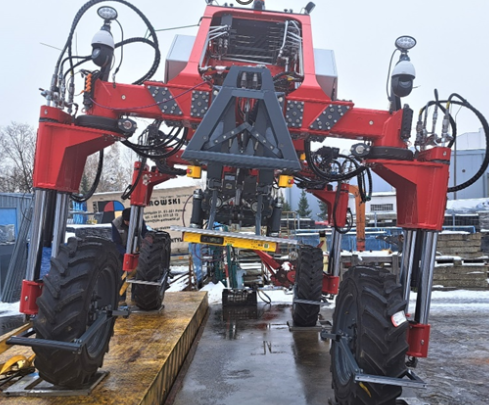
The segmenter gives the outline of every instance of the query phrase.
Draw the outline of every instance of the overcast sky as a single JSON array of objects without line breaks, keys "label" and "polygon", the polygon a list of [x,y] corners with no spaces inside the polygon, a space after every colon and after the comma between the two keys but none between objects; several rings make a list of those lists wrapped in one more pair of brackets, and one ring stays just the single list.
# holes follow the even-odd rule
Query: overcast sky
[{"label": "overcast sky", "polygon": [[[425,103],[433,98],[433,89],[438,88],[441,98],[445,98],[452,92],[457,92],[466,98],[485,115],[489,115],[489,40],[487,18],[489,14],[489,0],[412,0],[408,1],[376,0],[371,1],[357,0],[343,1],[315,0],[317,5],[312,14],[314,47],[334,50],[339,77],[338,98],[353,100],[357,107],[383,109],[387,108],[385,84],[389,60],[394,47],[394,40],[401,35],[413,35],[419,44],[409,53],[417,71],[416,88],[405,101],[417,112]],[[84,2],[76,0],[63,1],[57,0],[22,0],[2,3],[1,23],[2,75],[0,82],[0,100],[1,106],[0,127],[15,121],[36,126],[39,108],[44,102],[38,88],[48,88],[59,52],[40,43],[62,48],[66,40],[73,18]],[[134,0],[134,4],[150,19],[156,29],[160,29],[197,23],[205,8],[205,0]],[[117,82],[132,82],[144,74],[152,62],[151,53],[144,45],[133,45],[125,49],[124,63],[117,78]],[[90,9],[81,20],[76,37],[78,54],[89,55],[92,36],[103,23],[96,14],[96,6]],[[144,35],[145,28],[136,15],[121,4],[106,1],[118,9],[125,38]],[[289,8],[299,11],[308,1],[304,0],[266,0],[266,8],[277,10]],[[194,35],[197,28],[159,33],[160,46],[164,58],[175,33]],[[471,121],[469,127],[461,128],[459,132],[476,131],[478,124]],[[112,25],[116,41],[120,40],[120,30],[117,25]],[[163,80],[163,63],[154,79]]]}]

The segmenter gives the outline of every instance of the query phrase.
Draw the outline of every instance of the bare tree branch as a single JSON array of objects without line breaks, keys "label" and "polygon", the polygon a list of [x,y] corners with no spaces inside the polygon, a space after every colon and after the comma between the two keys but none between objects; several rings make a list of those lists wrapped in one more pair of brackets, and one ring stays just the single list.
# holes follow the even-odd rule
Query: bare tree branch
[{"label": "bare tree branch", "polygon": [[5,192],[32,192],[33,168],[35,149],[36,136],[33,128],[27,124],[12,122],[9,126],[0,128],[0,191]]}]

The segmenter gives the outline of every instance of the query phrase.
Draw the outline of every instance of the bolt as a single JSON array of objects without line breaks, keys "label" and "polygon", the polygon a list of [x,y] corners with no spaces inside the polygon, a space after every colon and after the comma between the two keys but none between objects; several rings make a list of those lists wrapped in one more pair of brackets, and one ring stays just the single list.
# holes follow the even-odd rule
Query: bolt
[{"label": "bolt", "polygon": [[369,120],[369,125],[373,125],[374,123],[375,122],[371,120],[370,122]]},{"label": "bolt", "polygon": [[126,98],[125,94],[124,96],[123,94],[121,98],[123,99],[121,100],[123,100],[127,99]]}]

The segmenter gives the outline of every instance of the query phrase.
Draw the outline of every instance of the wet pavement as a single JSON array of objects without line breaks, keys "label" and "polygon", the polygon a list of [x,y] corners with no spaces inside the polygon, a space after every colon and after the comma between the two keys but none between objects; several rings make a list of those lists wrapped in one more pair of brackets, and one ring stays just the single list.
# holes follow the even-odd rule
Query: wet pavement
[{"label": "wet pavement", "polygon": [[265,403],[269,405],[280,404],[308,405],[325,404],[331,392],[329,343],[321,340],[318,331],[304,331],[290,332],[287,323],[291,318],[290,305],[258,305],[257,310],[253,312],[239,311],[234,313],[224,312],[220,305],[213,306],[195,355],[183,382],[182,388],[174,401],[174,405],[197,405],[260,404]]},{"label": "wet pavement", "polygon": [[[291,304],[259,304],[254,310],[244,309],[223,312],[221,304],[213,304],[192,360],[185,375],[181,377],[180,388],[174,391],[174,405],[257,405],[261,404],[300,405],[326,405],[333,396],[331,385],[329,342],[320,340],[318,331],[289,331],[287,322],[291,320]],[[429,384],[426,390],[404,390],[403,397],[408,405],[489,405],[489,292],[434,292],[429,322],[432,326],[429,355],[428,359],[421,359],[415,373]],[[21,325],[23,319],[21,315],[5,316],[0,310],[0,335]],[[321,319],[332,320],[333,304],[325,304],[321,309]]]},{"label": "wet pavement", "polygon": [[[428,359],[421,359],[417,371],[418,375],[428,383],[428,389],[417,391],[417,397],[427,404],[434,405],[489,405],[489,299],[486,292],[481,293],[473,292],[471,297],[450,300],[434,298],[431,308],[430,322],[431,326],[431,334],[429,355]],[[443,297],[442,292],[437,295]]]},{"label": "wet pavement", "polygon": [[[256,312],[224,313],[220,304],[213,305],[193,359],[175,397],[173,405],[249,405],[264,404],[325,405],[333,396],[331,385],[329,342],[321,340],[317,331],[289,331],[287,322],[291,320],[291,305],[267,305],[259,303]],[[485,381],[489,375],[489,318],[487,310],[489,306],[489,296],[485,296],[485,303],[472,307],[462,302],[454,306],[434,299],[431,316],[432,332],[429,359],[421,359],[415,372],[430,385],[426,390],[404,389],[401,403],[413,405],[483,405],[489,403],[489,386]],[[324,305],[321,310],[321,318],[332,320],[333,306]]]}]

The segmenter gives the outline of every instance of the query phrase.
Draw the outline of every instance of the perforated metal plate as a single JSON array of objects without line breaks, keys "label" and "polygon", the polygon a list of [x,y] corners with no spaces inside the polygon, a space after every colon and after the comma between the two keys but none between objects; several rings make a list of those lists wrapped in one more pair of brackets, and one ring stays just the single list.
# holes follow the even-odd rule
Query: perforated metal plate
[{"label": "perforated metal plate", "polygon": [[156,103],[158,104],[161,111],[165,114],[179,116],[183,114],[180,108],[167,87],[147,86],[147,87]]},{"label": "perforated metal plate", "polygon": [[350,108],[350,106],[331,104],[326,107],[316,120],[310,125],[310,129],[319,130],[331,130],[341,119],[344,115]]}]

